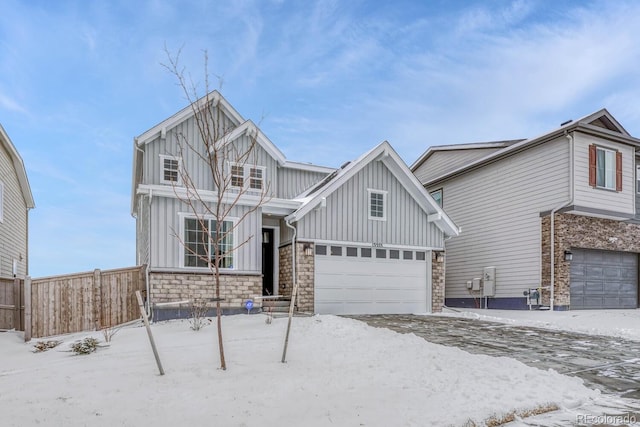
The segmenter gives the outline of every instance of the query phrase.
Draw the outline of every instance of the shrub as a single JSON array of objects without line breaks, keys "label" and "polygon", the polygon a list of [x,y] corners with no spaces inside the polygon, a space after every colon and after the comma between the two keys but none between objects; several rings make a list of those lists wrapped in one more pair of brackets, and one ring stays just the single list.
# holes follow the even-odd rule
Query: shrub
[{"label": "shrub", "polygon": [[96,351],[99,343],[97,339],[89,337],[81,341],[78,341],[71,345],[71,350],[77,355],[87,355],[91,353]]}]

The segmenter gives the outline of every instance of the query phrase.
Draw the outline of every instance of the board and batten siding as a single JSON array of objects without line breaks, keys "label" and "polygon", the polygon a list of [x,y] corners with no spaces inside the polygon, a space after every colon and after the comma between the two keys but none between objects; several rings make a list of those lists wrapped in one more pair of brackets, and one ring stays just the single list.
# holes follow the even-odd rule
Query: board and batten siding
[{"label": "board and batten siding", "polygon": [[27,273],[27,238],[28,216],[27,204],[23,195],[13,161],[8,151],[0,143],[0,184],[3,188],[2,213],[2,220],[0,224],[0,277],[13,278],[13,261],[18,260],[18,268],[17,273],[18,277],[24,277]]},{"label": "board and batten siding", "polygon": [[149,203],[150,197],[147,195],[139,195],[135,201],[138,203],[136,220],[136,261],[137,265],[149,265],[149,219],[150,221]]},{"label": "board and batten siding", "polygon": [[[635,174],[634,165],[635,150],[631,146],[610,141],[582,133],[574,132],[575,145],[574,158],[575,193],[574,198],[574,205],[584,207],[623,213],[628,213],[631,217],[634,213]],[[589,148],[591,144],[617,151],[622,152],[622,192],[604,189],[594,188],[589,185]]]},{"label": "board and batten siding", "polygon": [[294,168],[283,167],[278,170],[278,176],[276,198],[290,199],[294,198],[327,176],[328,174],[326,173],[310,171]]},{"label": "board and batten siding", "polygon": [[[150,268],[176,269],[180,268],[183,251],[181,240],[177,237],[182,229],[181,222],[185,216],[194,216],[189,206],[177,199],[173,198],[153,196],[151,207],[151,242],[152,248]],[[234,237],[234,245],[247,240],[246,244],[236,250],[234,254],[235,270],[243,272],[254,272],[261,271],[261,233],[262,221],[260,208],[245,217],[236,230]],[[232,210],[227,219],[239,218],[251,207],[245,206],[235,206]]]},{"label": "board and batten siding", "polygon": [[[429,222],[426,214],[382,161],[374,161],[367,165],[326,198],[326,207],[314,209],[299,221],[297,225],[299,239],[359,242],[366,244],[379,243],[385,245],[428,247],[440,248],[444,246],[444,237],[442,231],[434,224]],[[369,208],[368,189],[386,191],[386,221],[369,220]]]},{"label": "board and batten siding", "polygon": [[[204,155],[204,148],[200,140],[195,119],[191,117],[166,132],[166,138],[157,137],[146,145],[145,150],[144,172],[143,183],[161,185],[162,181],[163,167],[161,160],[161,155],[181,157],[182,167],[186,170],[198,189],[213,190],[214,186],[209,165],[193,150],[187,149],[180,153],[179,144],[182,138],[186,138],[195,148],[203,150],[199,155]],[[265,185],[269,183],[270,194],[275,194],[275,186],[277,182],[277,162],[257,142],[245,164],[265,167],[265,175],[264,179]],[[244,134],[231,143],[241,153],[250,147],[251,138]],[[233,162],[237,156],[231,154],[228,160]]]},{"label": "board and batten siding", "polygon": [[466,286],[466,281],[482,277],[483,267],[496,267],[496,297],[523,297],[523,289],[534,288],[540,286],[541,227],[540,213],[551,210],[569,199],[569,144],[566,138],[561,137],[442,182],[430,184],[429,190],[444,187],[444,207],[448,215],[463,230],[459,236],[446,241],[446,298],[471,298]]}]

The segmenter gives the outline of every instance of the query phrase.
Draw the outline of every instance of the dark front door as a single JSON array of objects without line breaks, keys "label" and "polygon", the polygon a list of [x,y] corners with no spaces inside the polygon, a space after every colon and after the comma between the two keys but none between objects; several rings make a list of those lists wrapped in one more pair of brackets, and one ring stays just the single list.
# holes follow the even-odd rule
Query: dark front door
[{"label": "dark front door", "polygon": [[265,296],[274,295],[274,245],[274,229],[268,229],[262,228],[262,263],[263,285],[262,294]]}]

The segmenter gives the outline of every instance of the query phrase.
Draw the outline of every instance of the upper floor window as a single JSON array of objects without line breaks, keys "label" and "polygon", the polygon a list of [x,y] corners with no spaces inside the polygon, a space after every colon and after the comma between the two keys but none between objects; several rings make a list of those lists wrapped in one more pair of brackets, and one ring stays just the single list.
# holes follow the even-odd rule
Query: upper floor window
[{"label": "upper floor window", "polygon": [[441,187],[440,189],[430,192],[430,194],[432,197],[441,208],[443,205],[443,190]]},{"label": "upper floor window", "polygon": [[379,190],[374,190],[368,189],[369,199],[369,219],[380,220],[386,220],[386,200],[387,192]]},{"label": "upper floor window", "polygon": [[592,187],[607,189],[618,191],[622,191],[622,157],[621,152],[614,150],[593,145],[589,146],[589,182]]},{"label": "upper floor window", "polygon": [[252,165],[232,164],[230,165],[231,175],[231,187],[242,188],[248,185],[249,190],[262,190],[264,187],[265,168],[263,167]]},{"label": "upper floor window", "polygon": [[166,184],[175,184],[179,185],[181,180],[180,177],[180,173],[181,159],[177,157],[170,156],[164,155],[160,155],[161,165],[161,183]]},{"label": "upper floor window", "polygon": [[637,192],[640,193],[640,165],[637,165],[636,175],[637,183]]}]

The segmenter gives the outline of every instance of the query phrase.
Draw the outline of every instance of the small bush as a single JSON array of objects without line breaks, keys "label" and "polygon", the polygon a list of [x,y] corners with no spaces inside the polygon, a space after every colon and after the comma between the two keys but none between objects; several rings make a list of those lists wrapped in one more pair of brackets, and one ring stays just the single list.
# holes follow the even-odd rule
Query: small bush
[{"label": "small bush", "polygon": [[193,331],[198,331],[210,323],[210,320],[206,318],[208,307],[207,302],[203,301],[192,300],[190,307],[190,313],[189,322]]},{"label": "small bush", "polygon": [[106,343],[110,343],[113,337],[120,329],[121,328],[106,327],[101,330],[103,334],[104,339]]},{"label": "small bush", "polygon": [[71,345],[71,350],[77,355],[86,355],[96,351],[99,343],[97,339],[89,337],[81,341],[78,341]]},{"label": "small bush", "polygon": [[50,341],[38,341],[34,346],[34,353],[43,352],[48,350],[54,348],[59,345],[62,341],[48,340]]}]

